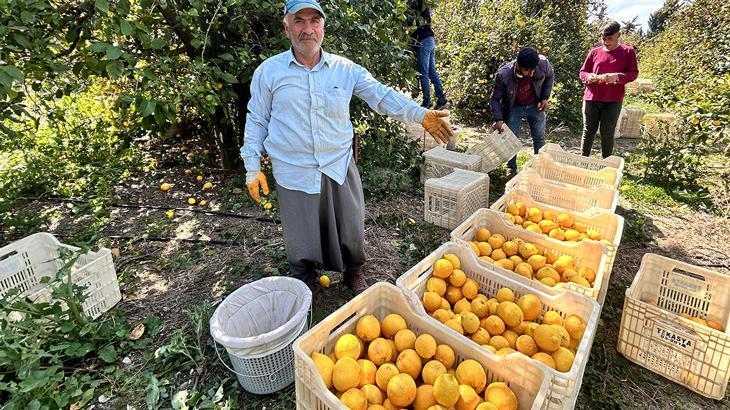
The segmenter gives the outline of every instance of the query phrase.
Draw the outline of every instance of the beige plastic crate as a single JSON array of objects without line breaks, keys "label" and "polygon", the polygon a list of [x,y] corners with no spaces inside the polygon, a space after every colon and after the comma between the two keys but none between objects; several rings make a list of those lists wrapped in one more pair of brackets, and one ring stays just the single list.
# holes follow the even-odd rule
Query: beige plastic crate
[{"label": "beige plastic crate", "polygon": [[611,168],[616,169],[618,173],[622,173],[624,168],[624,159],[620,157],[612,155],[604,159],[593,158],[571,153],[564,150],[559,144],[551,143],[547,143],[540,149],[539,154],[546,156],[554,161],[563,165],[568,165],[592,171],[600,171],[606,168]]},{"label": "beige plastic crate", "polygon": [[[556,311],[564,318],[572,314],[580,316],[587,324],[584,336],[577,349],[574,363],[570,371],[565,373],[544,367],[550,378],[550,389],[543,409],[573,409],[582,381],[583,375],[595,334],[600,313],[600,307],[597,302],[585,296],[572,292],[562,292],[549,288],[542,290],[516,280],[482,264],[469,248],[462,244],[454,242],[448,242],[433,252],[411,269],[398,278],[397,283],[399,287],[408,291],[408,297],[412,307],[421,315],[438,324],[438,321],[427,314],[420,301],[426,290],[426,283],[432,275],[432,265],[446,253],[455,253],[461,262],[462,270],[479,284],[480,292],[489,297],[494,297],[500,288],[505,287],[512,289],[517,298],[528,293],[535,294],[543,304],[543,314],[548,311]],[[455,335],[476,347],[480,347],[474,342],[450,329],[449,330]],[[504,357],[516,357],[527,358],[521,353],[513,353]],[[484,349],[489,355],[497,355]]]},{"label": "beige plastic crate", "polygon": [[622,173],[615,168],[607,167],[597,171],[585,169],[570,165],[564,165],[544,155],[537,155],[532,158],[523,166],[523,170],[531,170],[535,172],[545,179],[572,185],[583,188],[588,188],[605,187],[617,189],[621,181]]},{"label": "beige plastic crate", "polygon": [[644,109],[637,107],[624,107],[621,114],[618,128],[622,138],[641,138],[641,121],[644,114]]},{"label": "beige plastic crate", "polygon": [[665,128],[670,132],[676,132],[678,128],[678,124],[676,115],[669,113],[650,113],[652,114],[647,114],[642,117],[641,121],[643,128],[643,135],[656,136],[661,136],[665,129]]},{"label": "beige plastic crate", "polygon": [[439,178],[448,175],[455,169],[462,169],[479,172],[481,165],[481,157],[474,155],[457,152],[448,150],[441,146],[436,147],[423,153],[425,160],[421,176],[421,183],[431,178]]},{"label": "beige plastic crate", "polygon": [[333,313],[296,340],[293,346],[295,357],[295,376],[297,409],[312,410],[339,409],[346,410],[345,406],[326,388],[311,358],[312,351],[327,354],[331,353],[339,336],[346,333],[354,333],[357,321],[363,316],[372,314],[381,321],[389,313],[397,313],[405,319],[410,329],[416,333],[428,333],[434,337],[438,344],[447,344],[455,351],[457,364],[467,359],[477,360],[485,368],[488,383],[496,381],[504,381],[514,391],[519,403],[519,409],[542,409],[548,393],[549,385],[547,369],[544,365],[515,356],[505,357],[497,357],[474,344],[467,342],[444,325],[414,312],[402,290],[391,284],[378,282],[356,297]]},{"label": "beige plastic crate", "polygon": [[[719,400],[724,398],[730,375],[730,333],[726,332],[730,324],[730,276],[725,275],[654,254],[645,254],[638,272],[626,293],[619,334],[617,350],[630,360],[690,389],[704,396]],[[680,316],[683,313],[720,323],[726,331],[722,332]]]},{"label": "beige plastic crate", "polygon": [[[10,289],[18,289],[20,294],[38,302],[51,302],[53,292],[47,283],[42,283],[42,279],[46,277],[53,278],[63,265],[58,248],[65,248],[76,253],[79,248],[60,243],[54,236],[48,233],[37,233],[14,242],[0,249],[0,297],[4,297]],[[71,276],[73,283],[86,288],[85,293],[87,297],[82,305],[85,314],[95,319],[122,299],[110,249],[102,248],[97,252],[89,252],[79,255],[71,269]]]},{"label": "beige plastic crate", "polygon": [[458,169],[454,169],[452,173],[443,177],[428,179],[425,184],[424,197],[424,220],[428,222],[447,229],[453,229],[461,223],[478,209],[487,206],[489,197],[489,178],[486,174]]},{"label": "beige plastic crate", "polygon": [[[575,213],[569,210],[540,203],[533,200],[529,193],[522,190],[513,190],[506,193],[495,202],[490,208],[502,212],[506,212],[506,208],[509,203],[520,201],[524,203],[526,208],[537,207],[543,210],[551,210],[557,214],[565,212],[571,215],[576,222],[581,222],[585,224],[589,230],[594,230],[601,234],[602,237],[612,243],[611,245],[606,244],[608,254],[606,264],[606,270],[611,273],[617,250],[621,240],[624,224],[624,218],[619,215],[608,212],[586,217],[579,213]],[[521,228],[521,226],[512,224],[514,227]]]},{"label": "beige plastic crate", "polygon": [[483,141],[470,147],[465,153],[478,155],[482,158],[481,163],[481,172],[488,173],[495,169],[516,155],[521,150],[522,146],[521,142],[507,126],[504,126],[504,132],[500,133],[496,130],[485,137]]},{"label": "beige plastic crate", "polygon": [[579,213],[586,217],[607,212],[614,213],[618,202],[618,190],[605,187],[600,187],[589,189],[544,179],[538,174],[530,170],[524,170],[505,184],[505,191],[516,189],[521,189],[528,192],[533,199],[541,203],[552,205]]},{"label": "beige plastic crate", "polygon": [[606,295],[612,266],[609,266],[610,259],[607,245],[593,241],[589,242],[569,243],[550,238],[542,234],[538,234],[513,225],[498,211],[483,208],[478,210],[451,233],[451,239],[468,247],[467,242],[473,241],[477,231],[482,228],[486,228],[493,234],[497,233],[501,234],[508,240],[518,238],[545,248],[548,252],[557,256],[564,255],[571,255],[578,266],[586,266],[596,271],[596,278],[591,289],[575,283],[559,283],[551,288],[536,280],[526,278],[514,272],[477,258],[479,263],[527,285],[545,292],[549,289],[565,290],[569,289],[587,296],[598,301],[602,306]]}]

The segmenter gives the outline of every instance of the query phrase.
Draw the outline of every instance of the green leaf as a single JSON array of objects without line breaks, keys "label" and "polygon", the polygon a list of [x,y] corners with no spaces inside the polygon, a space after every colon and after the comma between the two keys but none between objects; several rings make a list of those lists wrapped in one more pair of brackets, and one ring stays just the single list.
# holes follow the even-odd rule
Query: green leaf
[{"label": "green leaf", "polygon": [[126,36],[131,35],[134,33],[134,28],[130,22],[126,20],[122,20],[120,24],[121,33]]},{"label": "green leaf", "polygon": [[151,378],[152,379],[150,385],[147,387],[146,400],[147,407],[151,409],[157,408],[160,399],[160,395],[159,382],[153,375]]},{"label": "green leaf", "polygon": [[233,84],[238,82],[237,78],[233,75],[228,73],[222,73],[220,76],[222,79],[229,83]]},{"label": "green leaf", "polygon": [[104,13],[108,13],[109,9],[109,4],[107,0],[95,0],[95,6],[96,8]]},{"label": "green leaf", "polygon": [[229,53],[224,53],[219,56],[222,60],[231,61],[235,58]]},{"label": "green leaf", "polygon": [[109,75],[114,78],[120,77],[122,75],[124,67],[122,62],[118,60],[113,60],[115,61],[111,61],[107,62],[106,66],[106,70]]},{"label": "green leaf", "polygon": [[21,83],[24,81],[24,77],[23,72],[18,69],[17,67],[11,65],[3,67],[3,71],[9,75],[12,78],[17,81]]},{"label": "green leaf", "polygon": [[159,49],[163,48],[165,44],[165,40],[162,38],[157,38],[153,39],[150,45],[151,48],[154,49]]},{"label": "green leaf", "polygon": [[111,363],[115,362],[117,358],[117,354],[115,349],[113,345],[108,345],[106,346],[100,350],[98,355],[100,359],[101,359],[107,363]]},{"label": "green leaf", "polygon": [[96,42],[89,47],[89,50],[93,52],[105,52],[110,45],[108,43],[102,42]]},{"label": "green leaf", "polygon": [[187,14],[190,16],[195,17],[199,16],[198,11],[197,9],[193,8],[189,10],[188,10]]},{"label": "green leaf", "polygon": [[121,55],[122,54],[122,50],[118,47],[114,46],[110,46],[106,48],[106,54],[108,59],[110,60],[114,60],[118,59]]},{"label": "green leaf", "polygon": [[26,49],[32,49],[33,47],[32,43],[23,35],[17,33],[13,35],[13,38],[17,44]]},{"label": "green leaf", "polygon": [[139,107],[140,114],[143,118],[151,114],[155,111],[156,103],[155,101],[146,101],[146,100],[141,103]]},{"label": "green leaf", "polygon": [[31,23],[35,21],[35,17],[34,14],[26,10],[25,10],[21,12],[21,20],[25,23]]}]

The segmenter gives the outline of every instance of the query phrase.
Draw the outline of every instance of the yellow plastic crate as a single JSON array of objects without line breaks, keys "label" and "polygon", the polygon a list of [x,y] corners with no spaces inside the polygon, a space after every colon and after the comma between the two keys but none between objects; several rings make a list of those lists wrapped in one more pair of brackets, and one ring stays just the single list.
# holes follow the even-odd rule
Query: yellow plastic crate
[{"label": "yellow plastic crate", "polygon": [[[572,409],[575,404],[595,334],[601,309],[597,302],[585,296],[570,291],[562,292],[549,288],[539,289],[502,273],[483,264],[466,245],[454,242],[448,242],[440,247],[399,278],[396,284],[401,288],[407,290],[411,306],[420,314],[432,322],[441,324],[427,314],[421,303],[428,279],[432,276],[432,265],[445,254],[452,253],[458,256],[463,270],[469,278],[473,279],[479,284],[480,292],[489,297],[495,297],[497,291],[503,287],[511,288],[517,298],[528,293],[535,294],[541,301],[544,313],[548,311],[556,311],[564,318],[572,314],[580,316],[586,323],[586,329],[577,350],[574,363],[570,371],[565,373],[552,369],[517,352],[504,356],[506,358],[516,357],[525,359],[541,366],[550,378],[550,386],[547,398],[543,406],[544,409]],[[497,355],[480,347],[470,339],[450,329],[451,333],[467,343],[491,356],[497,357]]]},{"label": "yellow plastic crate", "polygon": [[[617,350],[628,359],[689,389],[707,397],[718,400],[724,399],[730,375],[730,335],[727,331],[730,324],[730,276],[722,274],[654,254],[645,254],[638,272],[626,293],[618,339]],[[686,314],[715,322],[724,327],[725,331],[716,330],[679,315]]]},{"label": "yellow plastic crate", "polygon": [[544,179],[538,174],[530,170],[524,170],[505,184],[505,191],[520,189],[526,191],[534,200],[538,202],[563,208],[587,216],[608,212],[614,213],[618,202],[619,191],[613,188],[601,187],[589,189]]},{"label": "yellow plastic crate", "polygon": [[488,383],[499,381],[505,382],[515,394],[519,403],[519,409],[542,409],[550,387],[545,365],[513,356],[507,357],[498,357],[465,340],[444,325],[414,312],[402,290],[391,284],[378,282],[333,313],[296,340],[293,346],[295,357],[295,376],[297,409],[314,410],[337,409],[346,410],[345,406],[325,386],[311,358],[313,352],[328,354],[332,352],[336,341],[342,334],[355,332],[356,323],[361,317],[372,314],[381,321],[387,314],[397,313],[405,319],[410,329],[416,333],[427,333],[433,336],[439,344],[447,344],[455,351],[457,364],[467,359],[476,360],[485,368]]},{"label": "yellow plastic crate", "polygon": [[468,247],[467,242],[473,241],[477,231],[482,228],[486,228],[493,234],[497,233],[501,234],[508,240],[518,238],[545,248],[548,252],[557,256],[564,255],[571,255],[578,266],[586,266],[596,271],[596,278],[591,289],[575,283],[558,283],[552,288],[536,280],[530,279],[491,263],[477,258],[480,264],[530,286],[545,292],[549,289],[565,290],[569,289],[598,301],[602,306],[606,295],[611,271],[607,270],[609,262],[609,252],[607,245],[593,241],[589,242],[569,243],[553,239],[541,234],[534,233],[513,225],[500,212],[490,209],[480,209],[451,233],[451,239]]},{"label": "yellow plastic crate", "polygon": [[428,222],[447,229],[453,229],[461,223],[478,209],[487,206],[489,198],[489,176],[486,174],[458,169],[454,169],[452,173],[443,177],[428,179],[425,184],[424,195],[424,220]]},{"label": "yellow plastic crate", "polygon": [[523,166],[523,170],[531,170],[535,172],[545,179],[588,189],[603,187],[617,189],[621,182],[622,174],[617,168],[605,167],[597,171],[594,171],[576,166],[562,164],[544,155],[536,155]]}]

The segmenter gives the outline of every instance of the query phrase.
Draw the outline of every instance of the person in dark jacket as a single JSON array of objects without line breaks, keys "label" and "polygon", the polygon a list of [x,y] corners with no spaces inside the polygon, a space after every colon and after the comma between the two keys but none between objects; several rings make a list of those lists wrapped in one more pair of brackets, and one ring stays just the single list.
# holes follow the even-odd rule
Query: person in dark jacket
[{"label": "person in dark jacket", "polygon": [[448,101],[445,96],[441,80],[436,70],[435,61],[435,52],[436,46],[434,37],[434,33],[431,27],[431,19],[430,10],[423,0],[413,0],[409,1],[410,8],[414,11],[415,17],[414,25],[418,27],[411,35],[415,41],[415,45],[414,49],[417,60],[417,68],[420,74],[420,83],[423,96],[422,107],[431,108],[431,99],[430,82],[433,82],[435,92],[437,99],[434,109],[438,110],[442,109],[447,105]]},{"label": "person in dark jacket", "polygon": [[[546,57],[540,54],[533,48],[525,47],[518,51],[517,59],[502,66],[497,73],[493,90],[490,101],[490,107],[495,121],[494,128],[502,133],[505,121],[515,135],[519,136],[520,126],[523,117],[527,119],[533,143],[534,153],[537,154],[539,150],[545,143],[546,112],[548,107],[548,102],[554,83],[554,69]],[[516,174],[517,170],[516,156],[508,162],[507,176],[510,177]]]}]

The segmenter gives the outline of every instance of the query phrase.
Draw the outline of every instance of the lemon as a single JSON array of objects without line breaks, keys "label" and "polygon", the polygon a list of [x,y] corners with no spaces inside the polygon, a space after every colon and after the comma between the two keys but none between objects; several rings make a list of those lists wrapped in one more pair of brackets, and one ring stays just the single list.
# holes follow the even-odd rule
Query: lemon
[{"label": "lemon", "polygon": [[[330,278],[326,275],[322,275],[319,279],[319,283],[322,287],[327,288],[329,287],[331,282]],[[202,206],[202,202],[201,200],[201,204]]]}]

